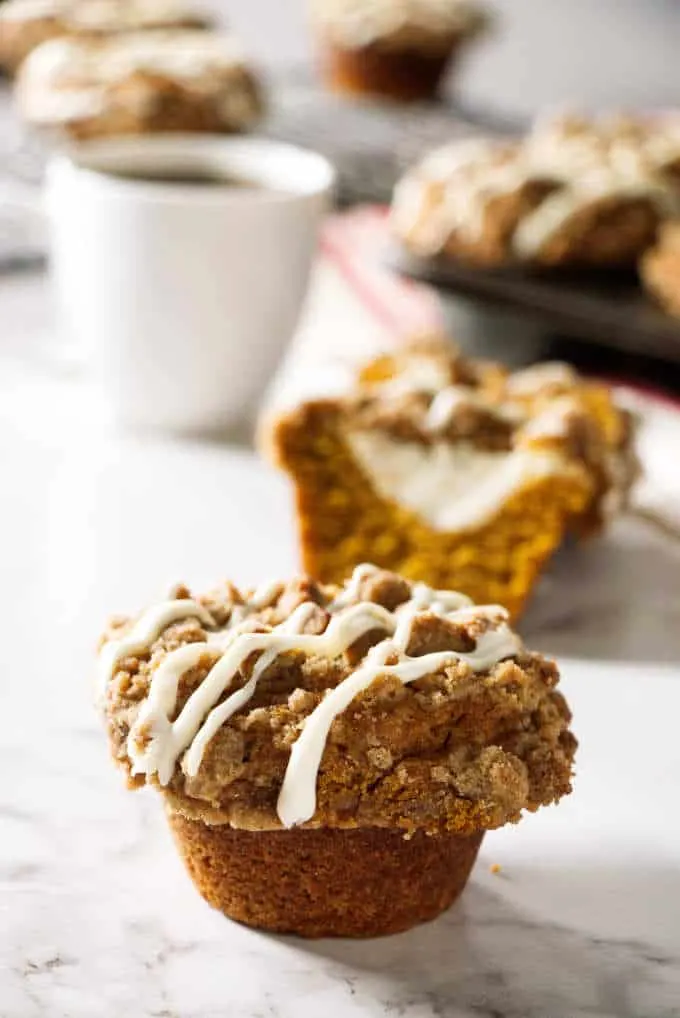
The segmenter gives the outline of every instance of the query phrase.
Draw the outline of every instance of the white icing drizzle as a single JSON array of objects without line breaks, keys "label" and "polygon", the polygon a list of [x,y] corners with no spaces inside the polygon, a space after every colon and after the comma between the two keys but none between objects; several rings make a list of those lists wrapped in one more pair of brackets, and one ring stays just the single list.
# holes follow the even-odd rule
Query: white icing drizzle
[{"label": "white icing drizzle", "polygon": [[471,385],[451,384],[449,371],[434,357],[416,356],[409,359],[402,370],[388,380],[368,386],[369,391],[378,393],[381,399],[387,400],[398,399],[414,394],[422,393],[433,397],[424,418],[423,427],[427,433],[437,433],[445,430],[460,407],[472,407],[484,410],[487,414],[509,421],[516,421],[522,418],[522,409],[514,405],[493,402]]},{"label": "white icing drizzle", "polygon": [[[423,419],[423,430],[429,434],[439,434],[445,431],[461,407],[477,408],[508,423],[521,425],[528,413],[516,400],[526,397],[535,397],[544,389],[555,387],[572,390],[579,380],[578,375],[570,365],[558,361],[541,363],[515,372],[507,377],[505,384],[506,401],[495,402],[472,386],[449,384],[449,375],[435,359],[419,356],[408,362],[407,367],[394,377],[372,387],[384,399],[400,398],[410,394],[421,393],[434,396]],[[532,434],[539,435],[542,425],[537,418],[531,425]]]},{"label": "white icing drizzle", "polygon": [[[156,775],[161,785],[169,784],[180,756],[182,771],[191,778],[198,773],[206,748],[221,726],[252,699],[260,679],[282,654],[292,653],[337,659],[358,639],[371,631],[384,630],[385,638],[369,651],[360,667],[328,693],[307,719],[289,760],[277,807],[281,822],[287,826],[307,821],[315,812],[315,789],[320,762],[332,721],[381,674],[392,675],[406,684],[460,660],[480,672],[519,652],[522,643],[507,625],[505,611],[498,606],[475,607],[465,595],[414,584],[410,599],[393,613],[372,602],[346,603],[359,592],[362,581],[376,569],[364,563],[356,569],[341,595],[326,608],[332,616],[323,634],[305,634],[301,632],[319,608],[314,602],[302,602],[285,622],[266,632],[243,632],[242,623],[209,636],[205,642],[186,644],[167,654],[152,674],[148,694],[130,731],[126,746],[134,774]],[[196,602],[189,599],[170,600],[145,612],[127,636],[104,645],[99,660],[100,677],[104,685],[113,677],[120,661],[130,654],[145,652],[171,622],[194,616],[214,628],[214,619]],[[414,619],[425,610],[459,623],[485,618],[491,627],[480,635],[472,652],[445,651],[412,658],[406,654]],[[211,662],[207,675],[193,691],[173,722],[180,680],[192,669],[207,662]],[[257,652],[257,659],[247,683],[222,700],[246,661]],[[385,664],[394,655],[398,662]]]},{"label": "white icing drizzle", "polygon": [[192,22],[199,18],[196,7],[173,0],[101,0],[5,0],[0,9],[0,22],[27,22],[44,19],[55,19],[67,29],[113,32],[142,28],[160,27]]},{"label": "white icing drizzle", "polygon": [[420,255],[433,255],[442,250],[451,234],[458,231],[470,240],[478,239],[484,225],[484,216],[489,198],[515,192],[526,181],[526,170],[518,161],[516,149],[504,143],[474,140],[461,142],[459,152],[456,145],[449,145],[432,153],[420,164],[404,176],[395,189],[392,210],[392,221],[397,233],[407,238],[410,246]]},{"label": "white icing drizzle", "polygon": [[270,605],[281,588],[280,582],[275,580],[270,580],[259,585],[248,599],[248,605],[253,609],[260,609]]},{"label": "white icing drizzle", "polygon": [[537,364],[527,368],[516,371],[507,378],[505,387],[508,394],[515,397],[528,397],[535,396],[541,389],[551,386],[558,386],[566,388],[573,388],[578,381],[578,375],[569,364],[557,361],[552,361]]},{"label": "white icing drizzle", "polygon": [[[519,638],[503,623],[481,635],[474,651],[467,653],[451,651],[431,653],[420,657],[409,657],[404,650],[408,644],[413,613],[408,611],[391,639],[386,639],[369,651],[362,666],[330,692],[307,718],[300,736],[293,746],[277,804],[277,812],[284,826],[291,827],[305,822],[312,818],[316,809],[316,787],[319,768],[332,722],[363,692],[380,676],[394,677],[405,685],[458,662],[465,662],[475,671],[483,671],[504,659],[517,654],[521,646]],[[385,663],[394,654],[406,659],[390,666]],[[455,621],[456,612],[447,616]]]},{"label": "white icing drizzle", "polygon": [[164,785],[170,781],[174,770],[180,737],[169,718],[175,709],[179,682],[186,673],[200,664],[212,650],[206,643],[192,643],[179,648],[167,656],[155,671],[147,699],[141,708],[127,741],[127,751],[131,761],[133,773],[157,773],[160,783]]},{"label": "white icing drizzle", "polygon": [[230,68],[242,62],[242,50],[232,35],[187,29],[183,30],[159,30],[129,33],[110,37],[104,42],[90,42],[69,38],[51,39],[29,55],[27,66],[32,74],[56,76],[69,72],[75,82],[88,81],[93,83],[119,81],[131,73],[142,70],[163,72],[178,78],[192,78],[215,69]]},{"label": "white icing drizzle", "polygon": [[447,385],[449,381],[449,375],[444,366],[432,357],[415,355],[408,360],[408,373],[399,373],[386,380],[371,386],[372,389],[378,389],[381,395],[390,398],[398,398],[416,392],[434,392]]},{"label": "white icing drizzle", "polygon": [[517,422],[521,417],[521,411],[515,406],[509,404],[493,403],[471,387],[451,385],[444,388],[437,392],[429,408],[424,421],[424,431],[434,434],[445,431],[458,410],[462,407],[470,407],[484,410],[487,414],[509,422]]},{"label": "white icing drizzle", "polygon": [[415,583],[412,588],[409,602],[405,605],[401,606],[399,610],[402,617],[408,612],[428,611],[438,615],[444,615],[451,612],[460,612],[463,608],[482,613],[487,610],[489,606],[475,606],[469,597],[457,591],[434,590],[423,583]]},{"label": "white icing drizzle", "polygon": [[195,617],[205,626],[213,628],[215,624],[211,615],[203,606],[191,599],[173,599],[151,608],[145,612],[126,635],[120,639],[107,642],[100,653],[98,665],[100,689],[102,693],[121,660],[127,657],[145,652],[172,623]]},{"label": "white icing drizzle", "polygon": [[103,32],[114,32],[143,28],[164,27],[194,20],[200,17],[195,6],[174,0],[93,0],[68,0],[63,5],[65,18],[69,24],[78,28]]},{"label": "white icing drizzle", "polygon": [[678,202],[668,189],[647,179],[620,181],[613,178],[603,180],[599,186],[564,187],[547,197],[531,212],[520,221],[513,235],[513,249],[520,258],[529,258],[536,254],[579,210],[594,202],[614,198],[618,200],[641,198],[648,200],[661,211],[669,215],[680,208]]},{"label": "white icing drizzle", "polygon": [[452,33],[468,32],[478,28],[487,20],[480,5],[472,0],[368,0],[311,0],[311,12],[314,20],[332,35],[341,44],[350,48],[360,48],[369,45],[376,40],[402,34],[409,29],[417,34],[425,33],[429,36],[441,36],[445,38]]},{"label": "white icing drizzle", "polygon": [[366,579],[378,572],[377,567],[370,563],[362,563],[356,566],[349,581],[346,583],[341,591],[329,605],[329,610],[332,611],[345,607],[359,598],[361,586]]},{"label": "white icing drizzle", "polygon": [[437,393],[432,402],[425,417],[424,428],[426,432],[435,432],[444,430],[460,407],[482,402],[479,398],[475,399],[474,394],[464,387],[449,386]]},{"label": "white icing drizzle", "polygon": [[[213,98],[226,123],[238,126],[250,123],[259,114],[258,101],[254,96],[252,79],[244,72],[247,66],[240,46],[232,35],[208,31],[160,29],[111,35],[95,42],[69,37],[57,38],[44,43],[28,55],[22,66],[18,84],[19,103],[26,118],[39,123],[64,123],[98,115],[108,107],[110,87],[140,72],[165,76],[182,84],[194,94]],[[116,101],[136,110],[153,96],[153,89],[139,87],[117,95]]]},{"label": "white icing drizzle", "polygon": [[473,242],[481,238],[487,209],[491,200],[515,192],[530,182],[549,182],[557,187],[520,220],[512,239],[513,252],[520,258],[531,259],[580,209],[603,200],[644,198],[664,215],[680,214],[680,198],[660,173],[664,167],[680,156],[680,128],[677,121],[641,123],[628,135],[614,124],[576,126],[569,121],[537,126],[524,142],[513,146],[497,142],[468,141],[437,150],[406,174],[395,190],[392,218],[395,229],[417,253],[430,256],[442,250],[453,233]]},{"label": "white icing drizzle", "polygon": [[303,633],[308,622],[316,615],[318,608],[315,602],[308,601],[298,605],[288,618],[278,628],[279,632],[296,633]]},{"label": "white icing drizzle", "polygon": [[563,439],[568,435],[570,426],[570,418],[579,411],[578,403],[572,398],[568,396],[563,396],[553,400],[538,414],[527,422],[521,429],[521,439],[541,439],[552,438]]},{"label": "white icing drizzle", "polygon": [[[230,634],[222,655],[187,701],[175,721],[170,722],[168,716],[175,706],[177,670],[190,661],[195,665],[200,658],[199,648],[208,649],[207,644],[192,644],[193,653],[176,657],[184,647],[167,655],[151,679],[149,695],[129,735],[128,749],[134,773],[158,774],[158,761],[164,761],[164,775],[170,775],[179,756],[198,735],[195,749],[183,760],[183,768],[190,777],[196,775],[206,745],[216,730],[251,697],[263,672],[281,654],[292,652],[337,656],[365,633],[380,628],[390,631],[393,625],[393,615],[374,603],[359,603],[333,617],[322,635],[303,635],[294,631],[302,616],[310,610],[306,605],[300,605],[291,628],[291,620],[267,633],[237,632]],[[248,658],[255,653],[261,654],[247,684],[218,706],[218,702]],[[202,726],[206,719],[207,730],[203,733]]]},{"label": "white icing drizzle", "polygon": [[[212,739],[225,722],[251,699],[255,692],[259,679],[276,660],[279,656],[280,650],[276,645],[263,652],[256,664],[248,682],[219,705],[211,710],[193,739],[182,763],[183,770],[190,776],[196,776],[206,749]],[[309,620],[317,610],[317,605],[312,602],[303,602],[294,611],[288,619],[276,628],[277,633],[286,634],[300,634]],[[175,753],[171,768],[167,772],[169,781],[178,754],[185,747],[181,745]]]}]

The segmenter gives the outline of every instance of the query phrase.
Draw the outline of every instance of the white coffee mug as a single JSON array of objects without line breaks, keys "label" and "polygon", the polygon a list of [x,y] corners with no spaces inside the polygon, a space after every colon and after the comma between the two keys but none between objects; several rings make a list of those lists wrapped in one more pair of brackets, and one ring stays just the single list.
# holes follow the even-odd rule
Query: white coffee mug
[{"label": "white coffee mug", "polygon": [[[67,335],[83,348],[121,425],[184,432],[221,432],[250,418],[293,333],[308,283],[320,219],[328,206],[334,175],[330,164],[317,154],[267,140],[210,136],[166,135],[84,142],[55,157],[48,169],[46,196],[53,277]],[[208,173],[250,181],[254,186],[209,185],[144,178]]]}]

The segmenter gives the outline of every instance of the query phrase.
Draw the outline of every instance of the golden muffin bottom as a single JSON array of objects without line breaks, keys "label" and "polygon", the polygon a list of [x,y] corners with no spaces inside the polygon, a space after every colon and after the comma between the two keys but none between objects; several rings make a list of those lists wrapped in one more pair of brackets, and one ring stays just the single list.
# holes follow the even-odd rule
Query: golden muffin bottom
[{"label": "golden muffin bottom", "polygon": [[354,95],[369,95],[403,102],[420,101],[434,98],[438,92],[446,73],[458,52],[462,40],[453,40],[450,47],[442,52],[428,52],[415,49],[393,50],[374,44],[359,48],[344,48],[329,42],[322,46],[320,62],[323,78],[333,91]]},{"label": "golden muffin bottom", "polygon": [[376,828],[338,829],[331,828],[260,831],[237,830],[227,825],[212,826],[168,811],[169,825],[186,867],[198,891],[208,903],[231,918],[255,928],[307,937],[370,937],[398,933],[436,917],[449,908],[464,889],[478,853],[484,832],[464,836],[452,834],[428,835],[420,831],[407,839],[401,831]]}]

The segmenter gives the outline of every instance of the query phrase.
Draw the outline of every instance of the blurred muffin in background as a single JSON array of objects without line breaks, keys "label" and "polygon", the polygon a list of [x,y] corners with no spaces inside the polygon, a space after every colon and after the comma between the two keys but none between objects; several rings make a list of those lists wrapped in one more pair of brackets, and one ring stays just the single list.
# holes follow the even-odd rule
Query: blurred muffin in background
[{"label": "blurred muffin in background", "polygon": [[63,26],[59,16],[59,5],[57,0],[8,0],[0,6],[0,66],[4,72],[13,74],[26,56],[36,47],[47,40],[63,34]]},{"label": "blurred muffin in background", "polygon": [[32,50],[47,40],[63,36],[96,37],[123,32],[167,28],[208,28],[211,20],[188,0],[6,0],[0,7],[0,66],[10,73],[15,73],[21,63]]},{"label": "blurred muffin in background", "polygon": [[680,317],[680,221],[674,221],[664,225],[656,245],[645,254],[640,265],[640,276],[643,284],[650,294],[669,314]]},{"label": "blurred muffin in background", "polygon": [[29,124],[77,139],[171,131],[232,133],[247,130],[259,119],[264,106],[258,78],[246,60],[237,41],[229,34],[205,31],[179,30],[124,34],[101,39],[60,38],[41,44],[25,61],[18,76],[16,94],[19,111]]},{"label": "blurred muffin in background", "polygon": [[430,153],[404,176],[395,190],[392,206],[392,225],[397,236],[407,249],[418,256],[451,258],[485,266],[520,263],[555,268],[632,269],[644,251],[653,244],[660,224],[680,212],[680,118],[611,118],[599,120],[565,116],[546,122],[541,121],[521,140],[474,139],[457,142]]},{"label": "blurred muffin in background", "polygon": [[345,93],[379,96],[398,101],[429,100],[436,95],[446,71],[465,46],[487,28],[489,20],[488,12],[473,0],[310,0],[311,19],[320,43],[322,72],[331,89]]}]

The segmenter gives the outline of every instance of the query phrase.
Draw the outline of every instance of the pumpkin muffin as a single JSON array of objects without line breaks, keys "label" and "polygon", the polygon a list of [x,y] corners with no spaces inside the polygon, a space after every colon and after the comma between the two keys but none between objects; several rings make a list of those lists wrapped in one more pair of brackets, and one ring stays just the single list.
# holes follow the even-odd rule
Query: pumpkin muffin
[{"label": "pumpkin muffin", "polygon": [[201,598],[182,587],[137,617],[112,621],[99,656],[99,693],[111,750],[133,788],[150,784],[160,793],[179,851],[201,895],[228,916],[254,927],[309,936],[372,936],[405,930],[446,910],[464,888],[484,834],[568,794],[576,742],[568,727],[571,713],[559,691],[557,666],[525,648],[498,605],[476,607],[462,595],[434,590],[365,564],[342,587],[325,586],[304,577],[242,593],[229,583]]},{"label": "pumpkin muffin", "polygon": [[652,297],[671,315],[680,316],[680,221],[670,222],[663,227],[656,245],[645,254],[640,265],[640,274],[643,284]]},{"label": "pumpkin muffin", "polygon": [[33,126],[77,139],[176,131],[233,133],[250,129],[262,114],[263,104],[259,82],[233,36],[210,31],[179,30],[133,33],[95,40],[60,38],[42,44],[24,61],[17,79],[16,99],[20,114]]},{"label": "pumpkin muffin", "polygon": [[426,100],[435,96],[447,71],[465,48],[487,28],[489,18],[485,10],[473,0],[310,0],[311,18],[319,41],[322,73],[331,88],[342,93],[376,96],[398,101]]},{"label": "pumpkin muffin", "polygon": [[516,141],[477,139],[454,143],[430,153],[401,179],[394,192],[391,220],[395,234],[408,251],[420,257],[449,258],[483,266],[521,264],[552,268],[630,269],[653,242],[660,223],[680,210],[680,118],[587,120],[570,117],[538,124],[526,138]]},{"label": "pumpkin muffin", "polygon": [[208,18],[195,7],[180,0],[5,0],[0,6],[0,67],[13,74],[32,50],[47,40],[64,36],[83,38],[96,38],[124,32],[165,28],[208,28]]},{"label": "pumpkin muffin", "polygon": [[496,365],[464,358],[448,344],[435,340],[412,345],[396,354],[382,357],[365,366],[353,390],[339,398],[306,401],[278,416],[264,428],[267,453],[293,480],[304,569],[325,582],[339,582],[357,563],[367,560],[433,586],[462,590],[476,601],[502,603],[517,618],[545,564],[570,531],[582,534],[595,532],[625,501],[637,471],[630,416],[616,406],[607,387],[587,383],[565,364],[545,364],[511,374]]}]

